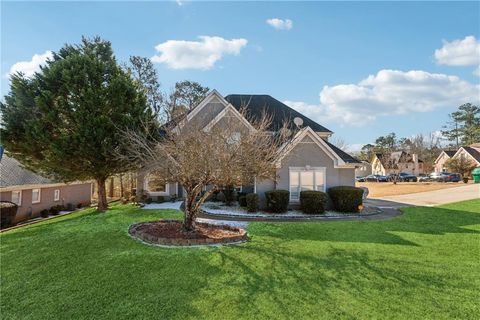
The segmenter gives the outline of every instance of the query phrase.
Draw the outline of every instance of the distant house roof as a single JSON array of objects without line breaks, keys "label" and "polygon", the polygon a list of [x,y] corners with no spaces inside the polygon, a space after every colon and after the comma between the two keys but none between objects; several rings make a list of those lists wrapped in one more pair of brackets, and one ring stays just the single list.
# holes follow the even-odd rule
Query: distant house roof
[{"label": "distant house roof", "polygon": [[272,122],[269,131],[276,131],[283,127],[284,122],[289,122],[293,123],[293,119],[300,118],[304,121],[302,127],[309,126],[314,132],[320,132],[331,133],[331,131],[312,120],[269,95],[232,94],[225,97],[225,99],[230,103],[238,110],[244,108],[249,116],[255,119],[260,119],[264,113],[272,117]]},{"label": "distant house roof", "polygon": [[476,161],[480,162],[480,148],[468,147],[463,147],[463,149],[473,157]]},{"label": "distant house roof", "polygon": [[51,180],[46,178],[28,170],[24,169],[18,161],[13,158],[9,157],[4,153],[0,162],[0,188],[21,185],[46,184],[50,184],[55,182]]},{"label": "distant house roof", "polygon": [[443,151],[449,158],[450,156],[450,158],[454,156],[457,151],[455,150],[456,151],[449,150],[445,150]]},{"label": "distant house roof", "polygon": [[[375,155],[379,160],[384,167],[386,165],[395,167],[398,163],[413,163],[413,155],[408,153],[404,151],[395,151],[397,152],[393,152],[384,154],[380,153],[376,153]],[[419,159],[418,160],[419,163],[423,163],[423,160]]]}]

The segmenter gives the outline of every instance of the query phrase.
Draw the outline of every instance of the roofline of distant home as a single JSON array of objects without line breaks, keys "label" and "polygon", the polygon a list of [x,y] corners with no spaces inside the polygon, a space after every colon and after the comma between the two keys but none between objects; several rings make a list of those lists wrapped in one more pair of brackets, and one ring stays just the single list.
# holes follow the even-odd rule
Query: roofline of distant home
[{"label": "roofline of distant home", "polygon": [[93,182],[85,181],[76,181],[78,182],[64,183],[56,183],[40,184],[36,184],[16,185],[12,186],[0,187],[0,192],[5,192],[21,190],[35,189],[40,188],[38,189],[45,188],[60,187],[72,185],[90,184]]}]

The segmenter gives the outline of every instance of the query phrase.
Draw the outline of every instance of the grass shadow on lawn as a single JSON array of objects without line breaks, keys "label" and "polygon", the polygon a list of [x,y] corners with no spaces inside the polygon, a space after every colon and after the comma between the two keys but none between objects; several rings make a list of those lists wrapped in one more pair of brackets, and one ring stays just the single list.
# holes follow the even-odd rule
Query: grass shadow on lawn
[{"label": "grass shadow on lawn", "polygon": [[[330,223],[321,222],[293,223],[271,223],[261,226],[257,223],[251,224],[250,228],[256,235],[274,237],[289,240],[295,240],[299,239],[317,241],[358,242],[416,246],[417,244],[407,240],[397,234],[401,232],[409,232],[436,235],[440,235],[448,233],[465,233],[478,234],[480,231],[468,228],[468,226],[480,224],[480,215],[478,210],[465,208],[472,211],[467,211],[462,208],[462,203],[441,207],[415,207],[403,208],[404,215],[389,220],[377,221],[337,221]],[[284,232],[287,227],[289,232]]]}]

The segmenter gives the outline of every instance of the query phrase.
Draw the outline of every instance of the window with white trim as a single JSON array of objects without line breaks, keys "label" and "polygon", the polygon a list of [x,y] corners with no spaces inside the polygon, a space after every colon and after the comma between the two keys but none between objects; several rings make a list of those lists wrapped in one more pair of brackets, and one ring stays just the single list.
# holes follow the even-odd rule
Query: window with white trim
[{"label": "window with white trim", "polygon": [[11,196],[11,201],[19,206],[21,206],[22,198],[22,191],[12,191]]},{"label": "window with white trim", "polygon": [[37,203],[39,203],[41,200],[41,189],[32,189],[32,204]]},{"label": "window with white trim", "polygon": [[300,192],[308,190],[325,191],[325,168],[314,168],[310,169],[296,168],[290,168],[289,173],[289,182],[290,200],[294,201],[298,201],[300,197]]},{"label": "window with white trim", "polygon": [[54,201],[59,201],[60,199],[60,191],[61,190],[57,189],[55,190],[54,191]]},{"label": "window with white trim", "polygon": [[148,175],[146,183],[146,187],[145,189],[150,193],[156,193],[163,194],[168,193],[168,185],[165,180],[162,176],[160,172],[156,171],[153,171]]}]

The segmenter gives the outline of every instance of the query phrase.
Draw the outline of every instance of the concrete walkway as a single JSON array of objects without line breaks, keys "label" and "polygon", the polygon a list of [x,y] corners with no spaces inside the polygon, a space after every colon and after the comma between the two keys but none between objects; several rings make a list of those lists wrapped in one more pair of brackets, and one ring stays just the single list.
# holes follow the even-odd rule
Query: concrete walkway
[{"label": "concrete walkway", "polygon": [[366,201],[371,205],[379,207],[391,207],[396,208],[413,205],[418,206],[432,206],[480,198],[480,184],[471,184],[463,186],[425,192],[401,195],[376,198],[371,198]]}]

